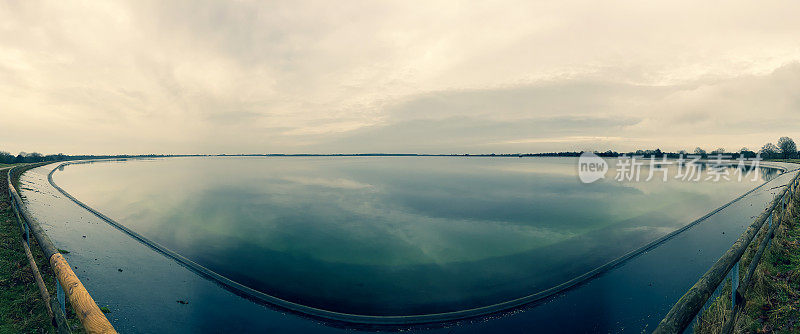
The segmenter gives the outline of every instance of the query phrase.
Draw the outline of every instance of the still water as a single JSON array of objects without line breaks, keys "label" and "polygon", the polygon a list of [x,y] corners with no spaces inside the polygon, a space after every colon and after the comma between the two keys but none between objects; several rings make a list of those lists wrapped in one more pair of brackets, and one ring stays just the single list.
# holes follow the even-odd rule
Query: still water
[{"label": "still water", "polygon": [[[773,177],[776,171],[763,169],[757,180],[688,182],[673,179],[678,172],[671,166],[669,181],[621,182],[605,179],[592,184],[579,183],[575,158],[347,157],[192,157],[68,165],[53,175],[54,182],[79,200],[146,237],[214,271],[251,288],[288,301],[331,311],[367,315],[409,315],[449,312],[495,304],[543,291],[598,267],[687,224]],[[610,177],[614,177],[614,160],[610,160]]]}]

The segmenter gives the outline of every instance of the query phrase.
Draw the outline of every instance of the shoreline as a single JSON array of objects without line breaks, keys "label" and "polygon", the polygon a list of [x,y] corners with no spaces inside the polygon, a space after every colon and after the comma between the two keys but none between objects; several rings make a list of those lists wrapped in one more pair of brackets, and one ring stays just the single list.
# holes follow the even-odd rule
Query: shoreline
[{"label": "shoreline", "polygon": [[[69,161],[59,163],[49,171],[47,176],[49,184],[73,202],[107,223],[154,250],[174,260],[203,277],[217,282],[232,292],[254,299],[259,302],[298,313],[327,320],[363,325],[401,326],[435,323],[443,323],[472,318],[478,318],[493,314],[511,311],[546,299],[589,281],[593,278],[616,267],[637,256],[654,248],[694,226],[766,185],[770,180],[763,183],[686,225],[666,235],[650,242],[590,271],[555,286],[527,296],[483,307],[451,312],[402,316],[374,316],[342,313],[315,308],[277,298],[252,289],[204,267],[161,245],[154,242],[95,210],[72,196],[53,181],[52,176],[55,171],[68,165],[75,164],[126,160],[131,158],[124,159],[112,159]],[[792,165],[774,164],[765,167],[779,169],[786,173]]]},{"label": "shoreline", "polygon": [[[11,205],[6,182],[0,182],[0,245],[3,249],[0,253],[0,301],[0,332],[37,333],[41,331],[52,333],[56,332],[34,279],[33,273],[22,246],[24,240],[20,225]],[[46,288],[55,296],[56,282],[53,271],[34,238],[31,238],[31,251],[34,259],[42,274]],[[67,306],[67,321],[73,333],[84,333],[83,329],[72,308]],[[0,168],[0,176],[8,173],[11,167],[21,165],[17,164],[13,166]]]}]

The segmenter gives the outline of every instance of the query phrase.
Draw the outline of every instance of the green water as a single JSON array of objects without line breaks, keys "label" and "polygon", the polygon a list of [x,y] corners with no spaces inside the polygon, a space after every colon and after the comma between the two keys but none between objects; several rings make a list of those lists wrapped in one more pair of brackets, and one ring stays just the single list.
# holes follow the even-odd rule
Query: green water
[{"label": "green water", "polygon": [[[339,312],[381,315],[403,315],[453,311],[498,303],[544,290],[588,271],[683,226],[762,183],[765,176],[756,181],[683,182],[678,180],[622,183],[611,180],[582,185],[577,176],[576,158],[346,157],[194,157],[69,165],[53,175],[56,183],[78,199],[133,230],[225,276],[260,291],[293,302]],[[614,161],[610,159],[611,174],[613,178]]]}]

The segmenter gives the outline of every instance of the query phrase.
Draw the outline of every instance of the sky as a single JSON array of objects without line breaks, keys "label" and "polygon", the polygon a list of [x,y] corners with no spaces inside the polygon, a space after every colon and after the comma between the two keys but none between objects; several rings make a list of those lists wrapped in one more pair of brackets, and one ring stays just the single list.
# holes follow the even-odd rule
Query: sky
[{"label": "sky", "polygon": [[800,138],[800,1],[433,1],[177,1],[71,1],[1,0],[0,11],[0,151],[81,154],[352,153],[515,153],[587,150],[686,149],[756,149],[783,136]]}]

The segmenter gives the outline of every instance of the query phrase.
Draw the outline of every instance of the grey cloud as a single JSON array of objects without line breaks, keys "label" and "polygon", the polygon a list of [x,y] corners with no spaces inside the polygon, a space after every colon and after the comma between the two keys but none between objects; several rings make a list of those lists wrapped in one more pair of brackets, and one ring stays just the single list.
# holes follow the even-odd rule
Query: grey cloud
[{"label": "grey cloud", "polygon": [[510,145],[504,141],[535,138],[547,139],[557,137],[582,136],[588,134],[599,135],[612,135],[626,126],[636,124],[637,120],[628,118],[622,119],[587,117],[548,117],[519,119],[512,121],[500,121],[460,116],[441,119],[421,119],[411,120],[357,130],[347,134],[342,138],[329,143],[327,149],[339,151],[346,147],[345,152],[420,152],[425,153],[516,152],[520,149],[520,145]]},{"label": "grey cloud", "polygon": [[683,1],[649,3],[573,1],[559,2],[501,1],[490,4],[430,0],[425,6],[409,1],[353,2],[315,1],[264,2],[254,1],[110,1],[86,2],[0,1],[0,118],[12,120],[17,127],[0,133],[0,150],[78,153],[178,153],[413,151],[441,152],[478,150],[519,152],[590,148],[622,150],[656,146],[673,150],[701,145],[729,147],[758,146],[781,135],[800,137],[797,92],[799,69],[800,51],[795,43],[800,24],[794,17],[800,3],[788,1],[763,3],[735,0],[720,8]]},{"label": "grey cloud", "polygon": [[413,152],[530,152],[560,150],[661,148],[675,150],[701,145],[724,146],[734,149],[743,146],[759,147],[759,142],[727,143],[728,137],[716,143],[706,143],[702,136],[717,135],[739,136],[755,133],[766,141],[765,133],[797,134],[796,126],[800,123],[800,96],[790,88],[800,85],[800,64],[788,64],[767,75],[700,81],[690,84],[663,86],[646,86],[630,84],[574,81],[504,89],[457,91],[427,93],[387,108],[387,119],[384,123],[350,132],[322,147],[327,149],[350,148],[355,151],[386,152],[406,151]]},{"label": "grey cloud", "polygon": [[501,119],[544,116],[551,117],[561,115],[593,115],[618,112],[621,104],[630,99],[644,100],[656,98],[675,91],[676,87],[637,86],[610,82],[588,82],[575,80],[530,86],[520,86],[503,89],[451,91],[424,94],[388,109],[391,117],[397,119],[449,117],[459,115],[479,115]]}]

